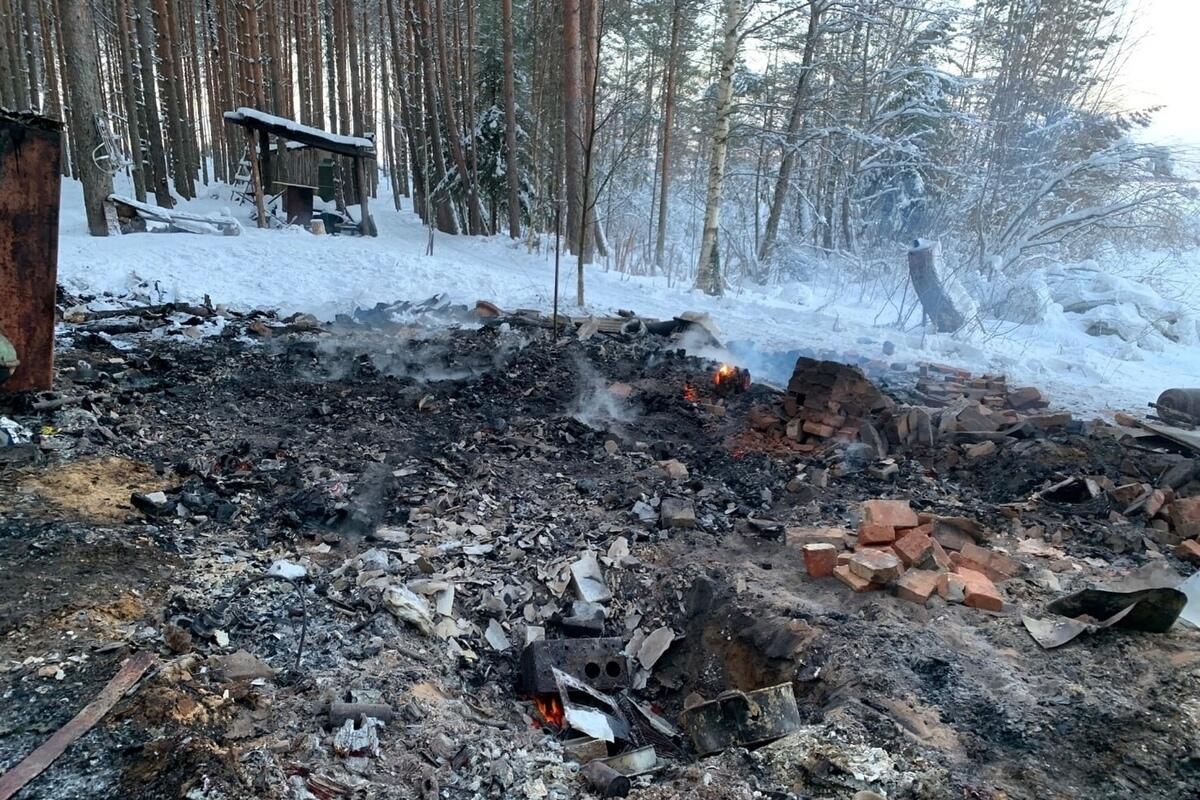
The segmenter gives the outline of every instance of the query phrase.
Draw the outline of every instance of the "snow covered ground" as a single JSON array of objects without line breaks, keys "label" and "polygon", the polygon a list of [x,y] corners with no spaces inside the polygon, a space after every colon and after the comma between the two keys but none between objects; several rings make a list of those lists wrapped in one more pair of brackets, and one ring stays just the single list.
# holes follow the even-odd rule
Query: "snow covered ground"
[{"label": "snow covered ground", "polygon": [[[409,210],[397,213],[384,197],[373,206],[379,238],[315,236],[301,230],[259,231],[247,219],[249,209],[232,204],[228,187],[208,187],[186,210],[202,213],[230,212],[247,226],[240,237],[140,234],[96,239],[87,235],[78,183],[64,181],[58,278],[72,291],[125,293],[147,282],[165,299],[200,300],[205,295],[233,307],[272,307],[330,318],[336,313],[403,299],[420,300],[442,291],[457,303],[488,299],[506,308],[531,307],[550,309],[553,295],[553,252],[534,253],[503,236],[486,239],[437,235],[433,257],[425,256],[427,232]],[[945,362],[975,370],[1006,372],[1012,384],[1036,384],[1056,403],[1084,413],[1141,409],[1167,387],[1200,385],[1200,338],[1194,317],[1179,323],[1186,331],[1177,345],[1151,330],[1140,345],[1111,335],[1093,336],[1084,331],[1098,312],[1065,314],[1055,305],[1042,323],[1003,326],[1003,334],[933,335],[902,331],[894,325],[895,310],[879,313],[880,298],[862,300],[858,289],[833,282],[820,288],[798,284],[763,288],[715,299],[668,283],[664,278],[632,277],[592,266],[587,275],[587,313],[610,314],[620,307],[653,317],[669,317],[685,311],[708,312],[727,340],[753,344],[746,366],[762,369],[758,355],[812,346],[881,357],[885,339],[897,347],[889,360]],[[1087,304],[1096,297],[1120,292],[1136,284],[1086,278],[1069,288]],[[575,316],[573,264],[563,263],[560,298],[564,312]],[[1114,307],[1125,328],[1140,324],[1131,302]],[[1182,294],[1200,295],[1200,275]]]}]

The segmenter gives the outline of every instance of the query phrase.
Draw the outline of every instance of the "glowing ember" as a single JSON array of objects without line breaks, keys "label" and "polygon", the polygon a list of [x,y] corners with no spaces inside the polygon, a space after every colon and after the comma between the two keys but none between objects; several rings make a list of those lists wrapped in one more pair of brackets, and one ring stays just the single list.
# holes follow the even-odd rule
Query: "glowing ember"
[{"label": "glowing ember", "polygon": [[694,403],[699,401],[699,393],[696,387],[689,384],[685,384],[683,394],[684,400]]},{"label": "glowing ember", "polygon": [[721,364],[713,374],[713,379],[717,393],[722,396],[748,391],[751,383],[750,371],[730,364]]},{"label": "glowing ember", "polygon": [[563,727],[565,720],[565,713],[560,698],[556,695],[551,694],[547,695],[534,695],[532,699],[535,708],[541,718],[540,723],[559,729]]}]

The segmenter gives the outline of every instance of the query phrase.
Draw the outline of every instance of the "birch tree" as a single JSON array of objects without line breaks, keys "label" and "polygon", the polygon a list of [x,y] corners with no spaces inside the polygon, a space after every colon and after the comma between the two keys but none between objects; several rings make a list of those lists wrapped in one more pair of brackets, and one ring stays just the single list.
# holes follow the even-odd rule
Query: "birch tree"
[{"label": "birch tree", "polygon": [[733,106],[732,99],[732,80],[741,41],[739,29],[744,21],[741,0],[725,0],[723,20],[723,28],[716,96],[715,119],[712,135],[700,255],[694,286],[710,295],[721,295],[725,290],[719,261],[718,236],[721,198],[725,176],[726,157]]}]

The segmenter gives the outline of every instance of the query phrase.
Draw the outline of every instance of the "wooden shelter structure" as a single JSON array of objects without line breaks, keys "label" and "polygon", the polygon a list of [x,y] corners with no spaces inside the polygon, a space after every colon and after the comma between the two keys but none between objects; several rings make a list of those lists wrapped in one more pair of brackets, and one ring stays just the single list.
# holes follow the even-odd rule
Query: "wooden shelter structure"
[{"label": "wooden shelter structure", "polygon": [[[375,144],[371,138],[332,133],[289,119],[273,115],[249,107],[242,107],[224,114],[226,122],[246,128],[249,141],[248,149],[252,186],[258,213],[259,227],[266,225],[265,196],[267,190],[274,182],[272,135],[283,142],[293,143],[287,150],[312,148],[351,159],[353,166],[354,185],[360,207],[360,218],[356,228],[363,235],[377,236],[377,229],[369,212],[368,199],[371,184],[368,183],[365,162],[376,158]],[[305,218],[304,211],[295,206],[295,192],[292,192],[291,203],[287,211],[289,218]],[[312,194],[306,193],[310,203]]]}]

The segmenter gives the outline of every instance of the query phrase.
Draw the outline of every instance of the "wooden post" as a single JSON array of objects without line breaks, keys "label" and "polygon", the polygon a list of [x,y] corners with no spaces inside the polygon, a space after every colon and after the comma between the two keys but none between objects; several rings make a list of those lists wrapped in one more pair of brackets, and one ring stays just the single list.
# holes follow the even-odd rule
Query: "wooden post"
[{"label": "wooden post", "polygon": [[269,227],[266,214],[263,186],[253,129],[247,128],[247,133],[249,145],[247,153],[250,162],[251,182],[254,193],[257,219],[257,227],[262,228]]},{"label": "wooden post", "polygon": [[264,194],[270,194],[273,181],[273,175],[269,137],[268,132],[259,130],[259,140],[262,168],[261,173]]},{"label": "wooden post", "polygon": [[354,157],[355,172],[355,179],[357,186],[360,204],[360,229],[363,235],[377,236],[377,229],[369,213],[368,198],[369,192],[365,177],[364,157],[358,156]]},{"label": "wooden post", "polygon": [[14,115],[0,112],[0,329],[14,346],[20,364],[1,388],[5,391],[51,390],[52,386],[60,190],[61,122],[30,114]]}]

